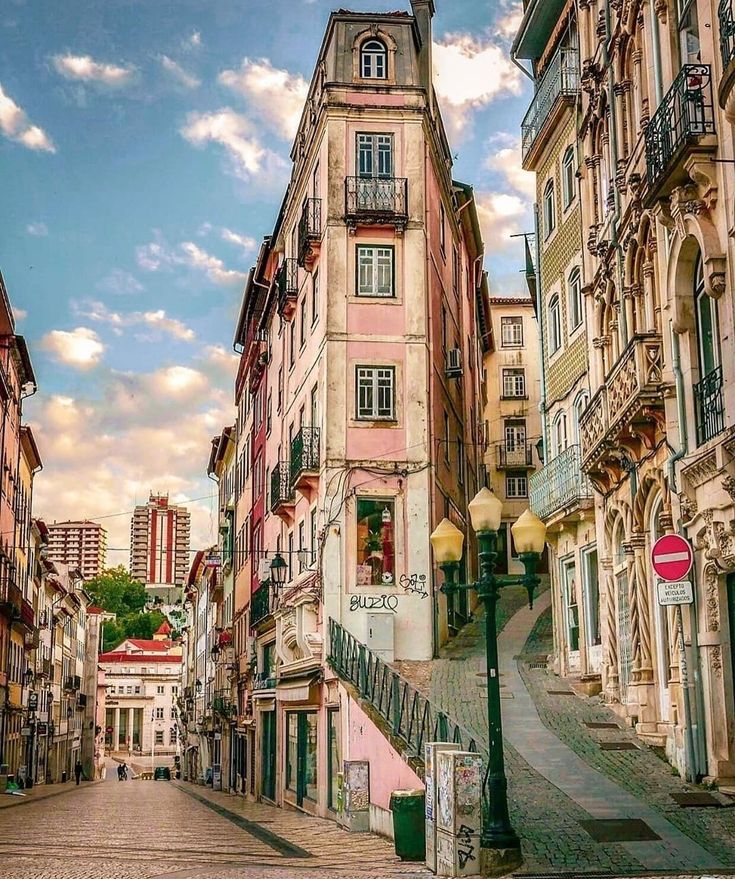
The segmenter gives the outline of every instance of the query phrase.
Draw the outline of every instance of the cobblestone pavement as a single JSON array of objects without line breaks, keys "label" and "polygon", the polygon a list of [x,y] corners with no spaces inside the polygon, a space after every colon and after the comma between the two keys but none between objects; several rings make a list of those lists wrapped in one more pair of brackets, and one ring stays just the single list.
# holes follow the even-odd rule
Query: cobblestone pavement
[{"label": "cobblestone pavement", "polygon": [[394,856],[392,842],[370,834],[348,834],[334,823],[260,804],[246,804],[237,798],[176,782],[110,781],[73,787],[54,797],[19,802],[17,808],[7,807],[0,812],[0,876],[5,879],[150,879],[169,876],[214,879],[321,879],[332,875],[341,879],[373,879],[402,876],[411,879],[426,875],[420,864],[404,864]]},{"label": "cobblestone pavement", "polygon": [[[735,808],[681,808],[670,797],[670,793],[702,789],[682,783],[667,763],[645,746],[635,751],[601,751],[600,741],[637,740],[630,730],[588,730],[584,722],[615,722],[615,716],[595,698],[549,695],[548,690],[569,691],[568,683],[545,670],[533,668],[539,658],[551,651],[549,595],[539,596],[534,613],[522,609],[522,591],[506,588],[500,625],[501,687],[511,819],[523,842],[524,865],[520,873],[546,873],[560,871],[623,873],[651,870],[702,869],[735,869]],[[483,623],[481,619],[467,625],[440,659],[403,672],[452,718],[476,734],[478,741],[487,742]],[[596,843],[579,822],[602,817],[641,817],[663,837],[663,842]]]}]

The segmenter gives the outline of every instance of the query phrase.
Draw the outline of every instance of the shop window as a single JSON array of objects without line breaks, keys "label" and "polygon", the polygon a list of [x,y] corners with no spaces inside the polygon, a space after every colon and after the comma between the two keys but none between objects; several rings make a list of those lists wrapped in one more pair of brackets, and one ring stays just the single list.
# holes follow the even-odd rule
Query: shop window
[{"label": "shop window", "polygon": [[357,571],[357,585],[364,586],[392,584],[395,582],[395,502],[391,499],[358,498],[356,505]]}]

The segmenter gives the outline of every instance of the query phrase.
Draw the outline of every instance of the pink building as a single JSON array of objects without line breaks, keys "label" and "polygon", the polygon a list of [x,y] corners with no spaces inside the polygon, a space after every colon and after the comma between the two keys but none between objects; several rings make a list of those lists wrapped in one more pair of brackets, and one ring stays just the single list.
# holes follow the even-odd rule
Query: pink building
[{"label": "pink building", "polygon": [[[293,171],[273,233],[265,242],[246,288],[235,340],[243,352],[238,384],[238,449],[244,476],[237,480],[236,607],[236,653],[253,659],[253,676],[242,720],[252,732],[255,772],[245,792],[345,821],[341,789],[352,760],[368,761],[373,771],[368,791],[372,826],[385,829],[390,788],[420,784],[335,676],[328,663],[330,634],[339,626],[385,661],[428,659],[469,614],[465,603],[449,606],[434,584],[429,534],[445,515],[467,532],[467,502],[478,490],[479,348],[475,310],[483,249],[471,187],[452,181],[450,151],[431,85],[431,0],[412,0],[412,13],[369,14],[342,11],[331,14],[292,153]],[[277,553],[287,562],[286,583],[276,591],[268,566]]]}]

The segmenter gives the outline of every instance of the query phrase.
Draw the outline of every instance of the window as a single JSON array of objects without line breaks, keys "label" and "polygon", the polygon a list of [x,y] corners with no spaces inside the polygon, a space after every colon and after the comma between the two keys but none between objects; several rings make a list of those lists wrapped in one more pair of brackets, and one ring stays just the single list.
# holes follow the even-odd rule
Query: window
[{"label": "window", "polygon": [[440,245],[443,256],[446,251],[446,217],[444,205],[440,201]]},{"label": "window", "polygon": [[157,694],[163,694],[165,693],[165,689],[164,685],[157,685]]},{"label": "window", "polygon": [[441,307],[441,341],[442,349],[445,353],[447,349],[447,313],[446,309],[443,304]]},{"label": "window", "polygon": [[357,260],[357,295],[369,297],[394,297],[394,248],[363,245],[358,245],[356,249]]},{"label": "window", "polygon": [[503,398],[516,397],[526,397],[525,378],[525,371],[521,368],[510,368],[502,370]]},{"label": "window", "polygon": [[449,415],[445,410],[443,415],[444,421],[444,456],[446,464],[450,464],[450,449],[449,426]]},{"label": "window", "polygon": [[552,297],[549,303],[548,318],[549,322],[548,329],[549,345],[550,353],[552,354],[559,350],[561,346],[561,316],[560,299],[558,294]]},{"label": "window", "polygon": [[523,345],[523,317],[501,317],[501,347],[519,347]]},{"label": "window", "polygon": [[294,545],[293,532],[289,531],[287,539],[288,557],[288,581],[290,582],[293,577],[293,565]]},{"label": "window", "polygon": [[164,708],[162,707],[157,707],[155,710],[155,718],[158,719],[164,719]]},{"label": "window", "polygon": [[307,312],[307,300],[305,294],[301,301],[300,308],[300,347],[303,348],[306,342]]},{"label": "window", "polygon": [[506,474],[506,498],[526,498],[528,493],[527,490],[527,476],[525,471],[511,471]]},{"label": "window", "polygon": [[303,572],[305,563],[306,550],[305,539],[305,524],[303,520],[298,524],[298,567],[299,573]]},{"label": "window", "polygon": [[570,145],[565,152],[562,161],[562,178],[563,198],[564,208],[567,209],[573,201],[576,193],[575,178],[575,157],[574,146]]},{"label": "window", "polygon": [[704,378],[719,366],[719,358],[718,341],[719,337],[717,300],[707,294],[705,288],[701,257],[697,261],[695,272],[695,287],[694,291],[697,329],[698,357],[699,361],[700,377]]},{"label": "window", "polygon": [[317,322],[319,311],[319,275],[318,270],[314,270],[312,278],[312,326]]},{"label": "window", "polygon": [[555,417],[552,426],[552,433],[553,449],[555,456],[560,455],[567,447],[568,442],[567,431],[567,420],[565,412],[559,412]]},{"label": "window", "polygon": [[460,267],[459,253],[457,247],[453,245],[452,277],[452,284],[454,293],[458,295]]},{"label": "window", "polygon": [[697,15],[697,0],[678,0],[678,25],[679,29],[682,64],[695,63],[701,61],[699,29]]},{"label": "window", "polygon": [[312,564],[316,562],[317,556],[317,508],[315,507],[310,510],[310,537],[311,559]]},{"label": "window", "polygon": [[358,366],[356,370],[356,388],[357,406],[356,419],[361,420],[395,420],[395,366],[380,367]]},{"label": "window", "polygon": [[280,367],[278,373],[277,400],[277,412],[281,413],[283,401],[283,369],[284,368]]},{"label": "window", "polygon": [[293,368],[295,361],[296,339],[296,321],[294,318],[289,325],[289,367]]},{"label": "window", "polygon": [[573,428],[573,439],[576,444],[581,444],[581,440],[579,426],[581,418],[589,403],[589,395],[585,390],[577,396],[574,403],[573,414],[574,419]]},{"label": "window", "polygon": [[327,757],[328,765],[327,770],[328,786],[327,790],[328,796],[328,809],[337,810],[339,793],[339,775],[342,771],[340,723],[340,708],[327,708]]},{"label": "window", "polygon": [[140,685],[135,685],[134,688],[134,692],[135,694],[139,694],[141,693],[141,689]]},{"label": "window", "polygon": [[356,503],[357,557],[357,586],[364,586],[394,584],[395,580],[395,542],[394,537],[395,503],[393,499],[377,499],[358,496]]},{"label": "window", "polygon": [[521,451],[525,452],[526,440],[526,424],[525,419],[507,419],[504,424],[504,433],[506,454]]},{"label": "window", "polygon": [[545,187],[543,197],[543,209],[544,231],[545,237],[548,238],[554,228],[555,224],[554,191],[554,184],[553,180],[549,180]]},{"label": "window", "polygon": [[357,175],[362,178],[389,178],[393,176],[393,134],[380,134],[358,133],[357,138]]},{"label": "window", "polygon": [[164,730],[155,730],[155,745],[164,745]]},{"label": "window", "polygon": [[385,45],[382,41],[375,39],[371,39],[362,44],[360,55],[360,74],[362,78],[371,79],[387,79],[387,51]]},{"label": "window", "polygon": [[568,292],[569,300],[568,309],[570,330],[573,330],[582,324],[583,318],[583,310],[581,286],[581,277],[579,269],[575,268],[570,275],[569,280]]},{"label": "window", "polygon": [[269,392],[267,397],[266,410],[266,433],[270,434],[272,427],[272,392]]}]

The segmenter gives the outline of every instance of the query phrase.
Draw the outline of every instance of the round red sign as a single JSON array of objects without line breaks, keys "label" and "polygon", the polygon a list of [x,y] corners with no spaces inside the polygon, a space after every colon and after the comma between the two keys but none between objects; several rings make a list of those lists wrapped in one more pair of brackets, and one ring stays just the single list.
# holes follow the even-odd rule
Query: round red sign
[{"label": "round red sign", "polygon": [[655,572],[661,579],[672,582],[683,580],[690,572],[693,562],[693,551],[690,542],[678,535],[672,534],[659,538],[654,545],[651,552],[652,564]]}]

